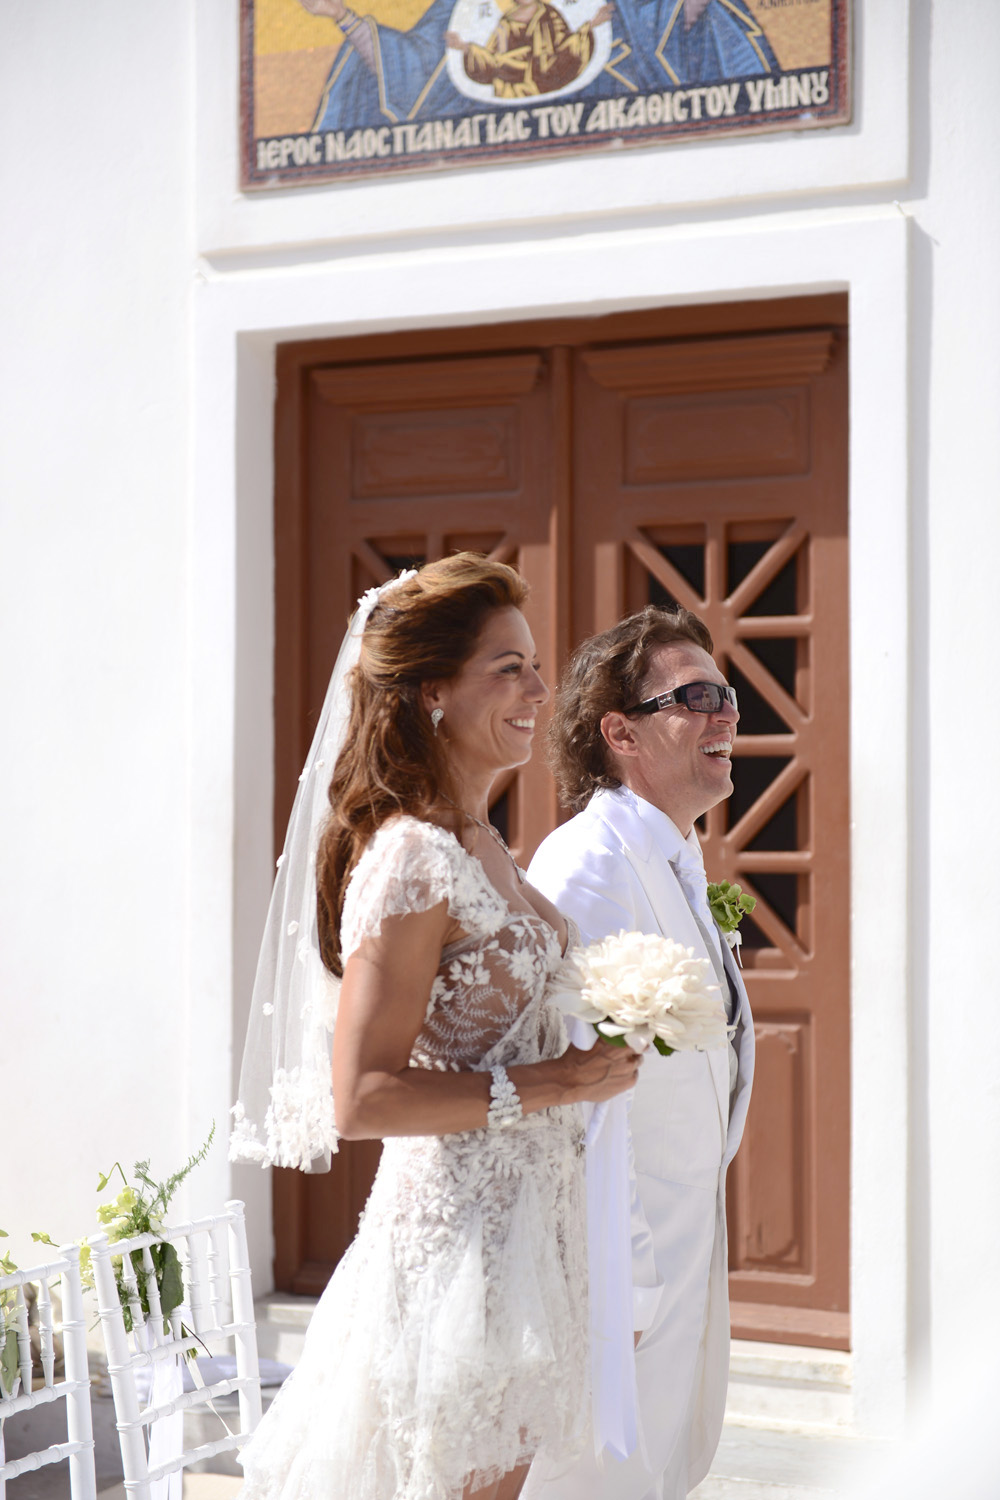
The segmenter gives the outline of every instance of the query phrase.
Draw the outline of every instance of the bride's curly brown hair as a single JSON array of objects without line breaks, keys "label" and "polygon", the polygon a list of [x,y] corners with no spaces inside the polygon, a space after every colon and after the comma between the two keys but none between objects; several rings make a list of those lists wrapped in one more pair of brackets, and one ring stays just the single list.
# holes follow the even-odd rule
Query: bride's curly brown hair
[{"label": "bride's curly brown hair", "polygon": [[390,587],[372,610],[362,635],[360,660],[349,677],[351,706],[344,744],[336,763],[329,789],[330,812],[319,843],[316,872],[318,929],[322,961],[335,975],[342,973],[340,927],[345,891],[352,871],[377,827],[398,813],[426,819],[434,807],[456,794],[441,739],[435,735],[420,693],[422,684],[454,678],[472,655],[488,616],[497,609],[523,606],[529,588],[514,568],[476,553],[463,552],[422,567],[414,577]]}]

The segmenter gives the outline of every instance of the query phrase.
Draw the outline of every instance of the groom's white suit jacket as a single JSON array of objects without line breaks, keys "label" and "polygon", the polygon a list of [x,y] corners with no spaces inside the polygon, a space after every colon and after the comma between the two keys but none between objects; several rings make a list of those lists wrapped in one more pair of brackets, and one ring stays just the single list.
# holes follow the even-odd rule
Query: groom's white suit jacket
[{"label": "groom's white suit jacket", "polygon": [[[738,1070],[730,1106],[729,1049],[644,1057],[631,1109],[631,1141],[633,1153],[632,1251],[635,1327],[645,1330],[635,1356],[642,1444],[624,1463],[606,1455],[600,1467],[589,1452],[570,1473],[529,1493],[540,1500],[680,1500],[708,1473],[721,1433],[729,1368],[729,1318],[725,1200],[725,1174],[742,1136],[752,1082],[754,1051],[752,1020],[743,981],[725,942],[719,943],[738,1008]],[[585,943],[627,930],[660,933],[710,957],[671,860],[704,869],[695,834],[685,841],[667,815],[625,788],[596,792],[585,810],[545,839],[528,869],[529,880],[578,924]]]}]

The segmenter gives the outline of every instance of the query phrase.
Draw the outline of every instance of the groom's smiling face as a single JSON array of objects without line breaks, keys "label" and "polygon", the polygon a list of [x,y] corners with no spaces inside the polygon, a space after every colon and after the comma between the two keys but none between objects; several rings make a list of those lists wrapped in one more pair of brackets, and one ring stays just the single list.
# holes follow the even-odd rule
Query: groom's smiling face
[{"label": "groom's smiling face", "polygon": [[[730,758],[739,716],[737,709],[724,700],[717,713],[697,713],[678,703],[651,714],[631,718],[619,713],[606,714],[601,729],[613,757],[616,771],[624,784],[669,815],[685,836],[697,817],[733,793]],[[726,683],[709,652],[687,640],[656,647],[640,695],[640,701],[697,682]]]}]

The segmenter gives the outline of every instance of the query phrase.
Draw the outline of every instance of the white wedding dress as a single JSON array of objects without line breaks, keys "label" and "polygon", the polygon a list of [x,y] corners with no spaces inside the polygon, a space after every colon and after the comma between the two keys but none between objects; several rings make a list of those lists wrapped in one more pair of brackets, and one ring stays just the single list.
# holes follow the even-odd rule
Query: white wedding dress
[{"label": "white wedding dress", "polygon": [[[586,1412],[588,1339],[582,1131],[575,1106],[536,1112],[509,1128],[388,1139],[357,1236],[332,1277],[315,1311],[301,1361],[243,1453],[246,1500],[460,1500],[464,1487],[482,1487],[542,1451],[541,1461],[559,1467],[579,1446]],[[561,1014],[545,1000],[546,984],[562,960],[555,932],[539,916],[510,911],[475,858],[445,829],[402,816],[377,831],[352,875],[345,899],[341,940],[344,961],[364,939],[378,937],[383,919],[428,909],[444,900],[466,935],[445,949],[410,1064],[445,1071],[529,1063],[561,1054],[567,1043]]]}]

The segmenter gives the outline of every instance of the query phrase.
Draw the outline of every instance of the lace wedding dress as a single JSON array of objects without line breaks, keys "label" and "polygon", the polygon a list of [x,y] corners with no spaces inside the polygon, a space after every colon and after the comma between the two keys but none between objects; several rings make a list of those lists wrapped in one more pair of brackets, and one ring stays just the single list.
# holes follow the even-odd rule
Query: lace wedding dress
[{"label": "lace wedding dress", "polygon": [[[586,1398],[588,1348],[582,1133],[575,1107],[534,1112],[510,1128],[388,1139],[358,1233],[317,1305],[301,1361],[244,1452],[244,1500],[451,1500],[531,1460],[537,1449],[556,1466],[579,1444]],[[411,1058],[412,1066],[445,1071],[529,1063],[561,1054],[567,1042],[561,1015],[545,998],[546,983],[561,961],[557,935],[540,917],[511,911],[457,838],[435,825],[400,816],[378,830],[355,869],[345,899],[341,940],[345,960],[364,938],[378,936],[384,918],[428,909],[443,901],[466,935],[445,949]]]}]

